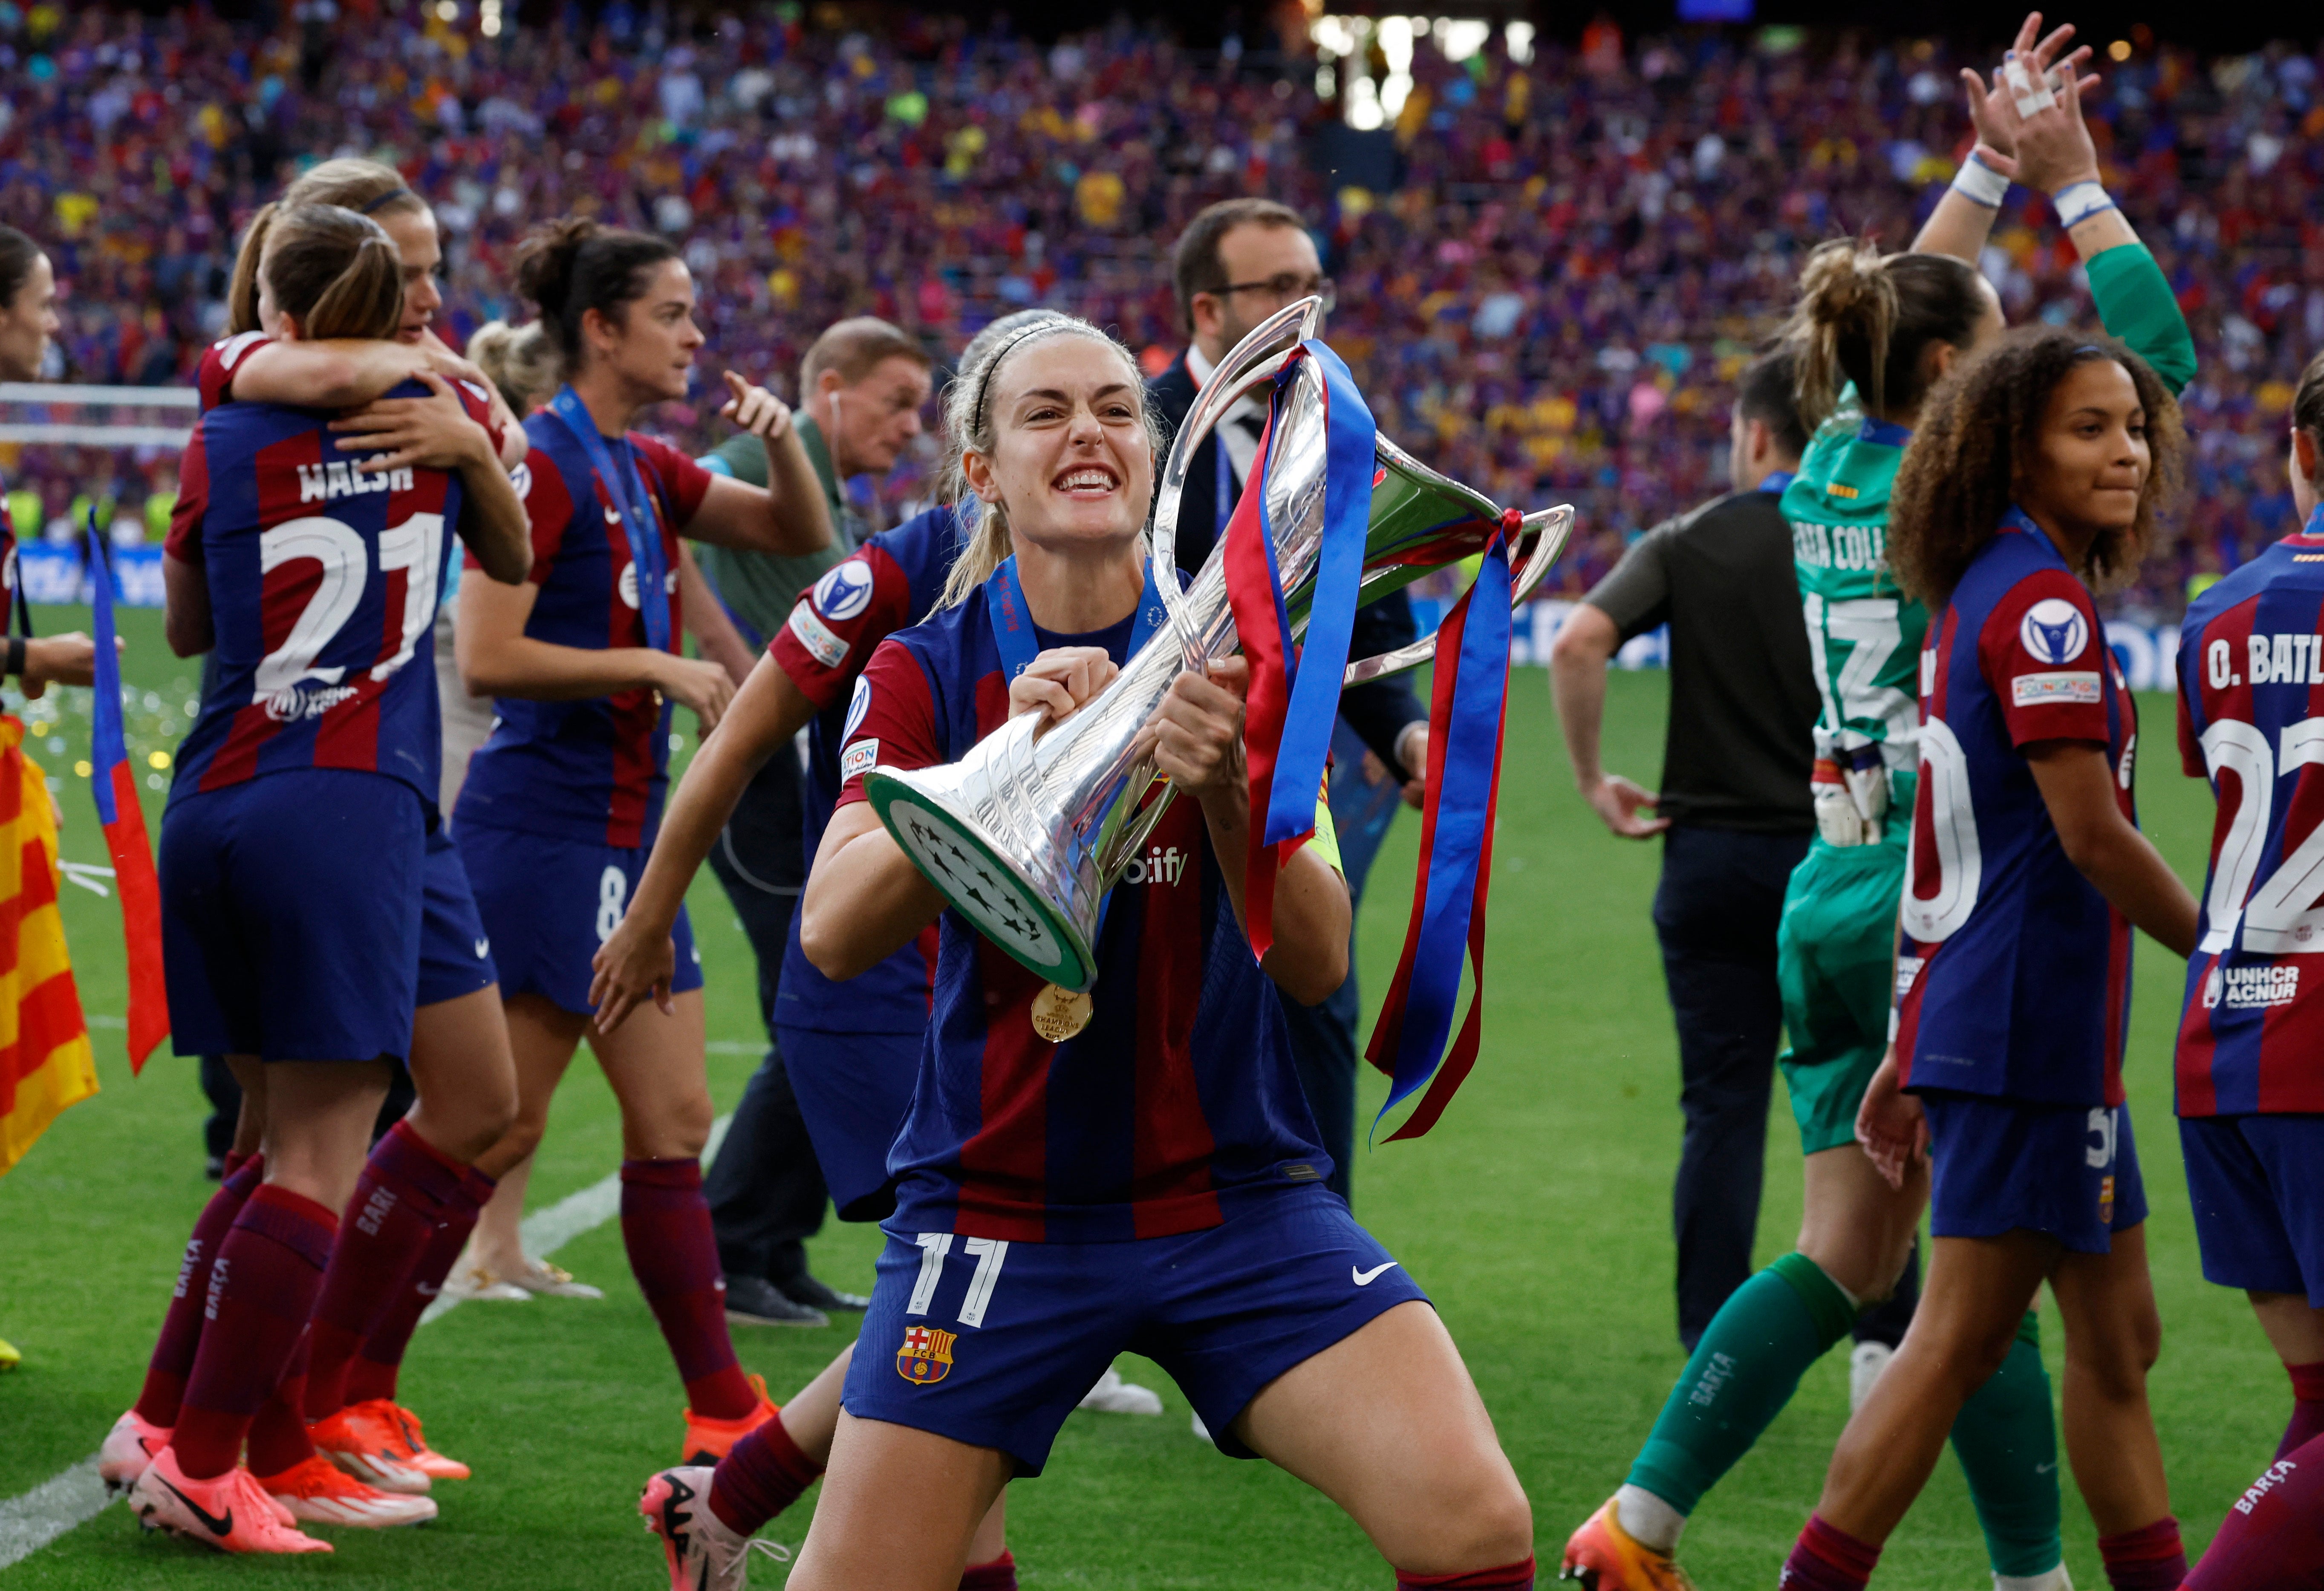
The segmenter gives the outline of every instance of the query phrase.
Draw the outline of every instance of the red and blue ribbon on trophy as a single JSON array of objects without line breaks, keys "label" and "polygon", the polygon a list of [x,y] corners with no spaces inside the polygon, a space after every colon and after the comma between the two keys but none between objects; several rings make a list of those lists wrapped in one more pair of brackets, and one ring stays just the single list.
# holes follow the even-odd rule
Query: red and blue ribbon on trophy
[{"label": "red and blue ribbon on trophy", "polygon": [[[1245,888],[1246,926],[1256,957],[1271,947],[1274,886],[1278,869],[1313,832],[1363,576],[1375,469],[1376,424],[1343,362],[1320,341],[1307,340],[1278,373],[1257,460],[1224,536],[1224,566],[1229,598],[1250,670],[1245,735],[1252,826]],[[1432,1127],[1474,1063],[1479,1040],[1490,845],[1502,749],[1511,625],[1509,544],[1518,516],[1508,512],[1495,529],[1477,578],[1439,629],[1430,724],[1429,763],[1415,905],[1403,952],[1366,1056],[1393,1079],[1380,1118],[1424,1088],[1422,1102],[1389,1141],[1419,1136]],[[1323,378],[1327,434],[1323,523],[1304,646],[1295,644],[1273,544],[1267,489],[1278,421],[1299,361],[1313,358]],[[1471,1007],[1447,1054],[1464,953],[1474,972]]]}]

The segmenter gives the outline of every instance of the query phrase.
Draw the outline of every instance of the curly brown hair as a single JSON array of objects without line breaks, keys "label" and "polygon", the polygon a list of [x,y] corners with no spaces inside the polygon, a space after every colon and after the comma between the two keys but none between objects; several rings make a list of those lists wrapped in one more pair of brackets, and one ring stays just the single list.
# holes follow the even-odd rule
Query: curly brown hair
[{"label": "curly brown hair", "polygon": [[2186,440],[2178,403],[2166,385],[2140,356],[2113,338],[2051,328],[2032,328],[2015,332],[1933,388],[1892,486],[1886,555],[1904,589],[1935,606],[1946,601],[1978,551],[1993,538],[2018,495],[2052,393],[2074,368],[2095,360],[2112,360],[2130,374],[2144,412],[2152,460],[2132,525],[2099,535],[2080,574],[2096,587],[2134,571],[2149,544],[2157,507],[2175,496],[2181,479]]}]

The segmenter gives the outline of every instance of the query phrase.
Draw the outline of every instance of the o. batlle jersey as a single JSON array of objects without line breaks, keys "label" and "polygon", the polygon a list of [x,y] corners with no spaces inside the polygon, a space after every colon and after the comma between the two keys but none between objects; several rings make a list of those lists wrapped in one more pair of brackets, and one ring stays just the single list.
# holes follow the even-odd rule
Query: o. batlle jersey
[{"label": "o. batlle jersey", "polygon": [[1900,920],[1898,1050],[1907,1087],[1999,1096],[2029,1102],[2094,1106],[2120,1105],[2131,961],[2130,925],[2067,858],[2022,747],[2059,739],[2105,745],[2121,811],[2135,821],[2132,791],[2136,717],[2089,593],[2038,526],[2016,512],[1973,558],[1923,651],[1921,763]]},{"label": "o. batlle jersey", "polygon": [[[1178,799],[1159,822],[1142,857],[1112,893],[1097,948],[1100,968],[1089,1026],[1060,1045],[1043,1041],[1031,1028],[1030,1004],[1045,982],[988,940],[958,911],[943,913],[933,1014],[910,1112],[888,1163],[899,1184],[898,1228],[1033,1242],[1112,1241],[1166,1235],[1219,1225],[1236,1199],[1323,1179],[1330,1170],[1290,1057],[1283,1012],[1236,919],[1197,803]],[[873,763],[908,770],[954,761],[1007,719],[1008,690],[983,591],[881,643],[863,673],[864,701],[843,754],[843,806],[863,799],[862,776]],[[1120,662],[1131,631],[1130,620],[1089,636],[1037,635],[1039,646],[1102,645]],[[1318,808],[1318,839],[1328,837],[1328,808]]]},{"label": "o. batlle jersey", "polygon": [[[822,576],[799,599],[769,648],[775,661],[819,710],[810,728],[805,796],[805,854],[811,860],[819,846],[841,788],[840,749],[870,691],[861,675],[875,650],[886,637],[918,623],[933,610],[963,541],[952,509],[940,505],[879,535]],[[801,949],[798,912],[793,913],[777,1000],[778,1022],[817,1032],[920,1033],[927,1025],[938,937],[934,923],[916,941],[842,985],[825,977]]]},{"label": "o. batlle jersey", "polygon": [[2177,1109],[2182,1116],[2324,1112],[2324,513],[2285,538],[2205,591],[2188,609],[2179,651],[2179,738],[2185,772],[2210,781],[2218,805],[2197,953],[2190,957],[2175,1062]]},{"label": "o. batlle jersey", "polygon": [[[638,687],[605,697],[565,701],[497,698],[493,733],[474,756],[458,801],[457,822],[553,834],[622,848],[650,845],[666,793],[670,712],[651,688]],[[524,421],[532,451],[512,477],[526,504],[534,550],[530,578],[540,588],[523,632],[530,639],[579,649],[643,648],[648,640],[617,495],[598,480],[581,443],[555,414],[543,411]],[[662,541],[672,643],[681,633],[678,534],[699,507],[712,477],[690,458],[665,442],[635,432],[605,441],[609,450],[629,449],[650,498]]]},{"label": "o. batlle jersey", "polygon": [[[181,495],[193,510],[173,518],[166,551],[207,575],[219,674],[179,754],[171,800],[278,772],[319,766],[375,772],[410,782],[432,809],[439,782],[440,724],[431,667],[407,668],[433,623],[462,499],[456,474],[420,467],[366,475],[327,430],[328,413],[270,404],[229,403],[200,416],[180,467]],[[481,421],[484,403],[464,390],[461,402]],[[392,395],[427,396],[426,389],[409,383]]]}]

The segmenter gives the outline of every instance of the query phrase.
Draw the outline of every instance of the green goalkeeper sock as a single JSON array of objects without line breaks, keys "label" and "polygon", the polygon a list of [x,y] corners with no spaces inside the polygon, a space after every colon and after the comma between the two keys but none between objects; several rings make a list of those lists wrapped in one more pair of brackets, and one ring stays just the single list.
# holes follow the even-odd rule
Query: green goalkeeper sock
[{"label": "green goalkeeper sock", "polygon": [[2050,1381],[2040,1354],[2037,1314],[2028,1311],[2004,1365],[1966,1402],[1951,1429],[1952,1446],[1965,1473],[1997,1575],[2023,1577],[2043,1575],[2061,1562],[2061,1512],[2057,1446]]},{"label": "green goalkeeper sock", "polygon": [[1804,1371],[1849,1332],[1858,1309],[1849,1297],[1807,1256],[1793,1252],[1753,1276],[1727,1300],[1705,1331],[1628,1475],[1628,1483],[1659,1496],[1682,1514],[1691,1513],[1700,1499],[1752,1446],[1791,1399]]}]

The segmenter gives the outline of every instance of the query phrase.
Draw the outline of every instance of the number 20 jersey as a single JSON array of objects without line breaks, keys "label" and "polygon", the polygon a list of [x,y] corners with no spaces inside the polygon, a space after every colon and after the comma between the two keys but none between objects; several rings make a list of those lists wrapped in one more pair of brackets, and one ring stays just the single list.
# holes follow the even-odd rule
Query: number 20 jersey
[{"label": "number 20 jersey", "polygon": [[2324,523],[2313,518],[2302,533],[2285,538],[2208,589],[2188,610],[2178,651],[2179,737],[2185,772],[2209,780],[2218,804],[2195,952],[2190,960],[2175,1068],[2178,1113],[2182,1116],[2324,1112]]},{"label": "number 20 jersey", "polygon": [[[425,467],[365,474],[355,467],[372,453],[343,451],[327,428],[330,413],[272,404],[232,402],[200,416],[180,472],[200,511],[173,522],[168,551],[207,573],[219,674],[180,752],[171,799],[235,784],[267,773],[314,767],[375,772],[407,782],[432,807],[438,789],[440,735],[432,666],[408,667],[431,630],[462,498],[456,476]],[[485,420],[483,402],[460,388],[472,419]],[[428,390],[414,382],[388,395],[427,397]]]},{"label": "number 20 jersey", "polygon": [[2136,719],[2089,592],[2040,530],[2016,513],[1972,559],[1923,652],[1921,762],[1900,918],[1898,1050],[1907,1087],[2002,1096],[2032,1104],[2119,1105],[2132,959],[2128,923],[2067,858],[2023,748],[2036,742],[2077,741],[2104,745],[2119,809],[2135,821],[2131,788]]}]

